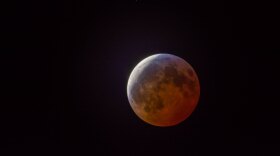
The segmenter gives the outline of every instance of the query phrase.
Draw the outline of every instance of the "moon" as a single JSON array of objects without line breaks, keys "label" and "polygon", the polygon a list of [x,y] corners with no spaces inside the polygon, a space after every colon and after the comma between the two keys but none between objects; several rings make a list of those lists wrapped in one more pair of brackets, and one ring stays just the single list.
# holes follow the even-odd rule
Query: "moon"
[{"label": "moon", "polygon": [[170,54],[161,53],[150,56],[144,59],[135,66],[129,77],[127,85],[127,92],[128,100],[132,109],[138,117],[147,123],[156,126],[164,127],[177,125],[189,117],[197,106],[200,94],[200,84],[197,75],[192,66],[180,57]]}]

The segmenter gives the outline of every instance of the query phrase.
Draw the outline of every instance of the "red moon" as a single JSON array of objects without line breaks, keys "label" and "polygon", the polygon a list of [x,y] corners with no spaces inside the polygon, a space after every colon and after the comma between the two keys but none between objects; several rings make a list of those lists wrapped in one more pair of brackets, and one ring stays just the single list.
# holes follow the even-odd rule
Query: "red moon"
[{"label": "red moon", "polygon": [[156,54],[146,58],[136,65],[130,75],[127,86],[127,94],[129,102],[133,110],[139,118],[148,123],[155,126],[162,126],[160,127],[173,126],[179,124],[190,116],[196,107],[200,96],[200,84],[196,73],[190,64],[181,58],[170,54]]}]

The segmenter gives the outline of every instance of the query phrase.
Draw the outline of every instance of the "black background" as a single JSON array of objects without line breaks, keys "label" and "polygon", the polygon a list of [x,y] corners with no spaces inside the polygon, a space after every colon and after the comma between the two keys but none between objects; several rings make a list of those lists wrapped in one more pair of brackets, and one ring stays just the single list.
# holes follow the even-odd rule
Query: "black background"
[{"label": "black background", "polygon": [[[226,155],[259,152],[266,145],[279,143],[278,103],[272,99],[277,95],[276,75],[279,70],[276,64],[278,58],[272,45],[277,42],[274,38],[277,18],[272,17],[277,13],[270,6],[255,2],[221,1],[150,1],[146,0],[130,1],[93,1],[32,1],[10,2],[1,5],[1,81],[1,141],[6,149],[30,152],[38,150],[40,154],[47,153],[51,154],[69,152],[103,155],[167,155],[192,154],[201,155],[225,152]],[[197,108],[187,120],[176,126],[164,128],[156,127],[146,124],[135,115],[129,105],[126,94],[126,86],[129,75],[135,65],[147,56],[161,52],[170,53],[183,58],[193,66],[199,76],[201,87],[201,96]]]}]

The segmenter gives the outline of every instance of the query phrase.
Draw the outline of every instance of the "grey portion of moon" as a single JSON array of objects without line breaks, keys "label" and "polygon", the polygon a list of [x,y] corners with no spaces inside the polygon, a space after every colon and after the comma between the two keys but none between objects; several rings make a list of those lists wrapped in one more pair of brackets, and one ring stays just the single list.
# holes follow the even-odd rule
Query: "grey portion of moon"
[{"label": "grey portion of moon", "polygon": [[127,94],[129,102],[136,115],[144,121],[152,125],[165,127],[166,126],[171,126],[179,124],[191,115],[197,104],[200,94],[200,87],[197,75],[191,65],[181,58],[170,54],[156,54],[146,58],[136,65],[130,75],[127,86]]}]

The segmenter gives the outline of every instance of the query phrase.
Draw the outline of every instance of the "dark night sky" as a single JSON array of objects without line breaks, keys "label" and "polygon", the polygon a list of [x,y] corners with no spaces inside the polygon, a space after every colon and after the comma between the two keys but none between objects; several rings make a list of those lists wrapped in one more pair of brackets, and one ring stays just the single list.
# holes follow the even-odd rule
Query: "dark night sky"
[{"label": "dark night sky", "polygon": [[[2,94],[0,103],[1,141],[12,151],[22,148],[28,152],[40,148],[39,153],[82,152],[89,154],[124,155],[180,154],[201,155],[227,152],[224,155],[256,152],[255,144],[261,148],[265,145],[279,142],[279,112],[273,99],[276,95],[276,77],[271,74],[279,72],[276,65],[277,57],[268,53],[276,50],[270,45],[274,44],[273,37],[276,33],[273,29],[274,25],[271,21],[274,11],[262,4],[233,1],[158,1],[143,0],[133,1],[66,1],[34,1],[11,2],[1,5],[1,53],[0,57],[1,73],[0,77]],[[201,97],[197,108],[189,119],[176,126],[165,128],[154,127],[143,122],[135,115],[129,105],[126,94],[126,86],[129,75],[135,65],[145,57],[160,52],[170,53],[186,59],[194,68],[199,76],[201,87]]]}]

